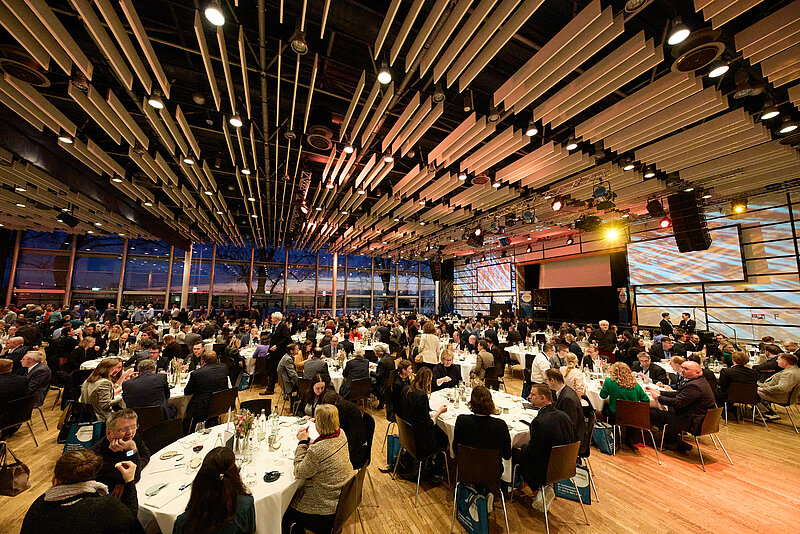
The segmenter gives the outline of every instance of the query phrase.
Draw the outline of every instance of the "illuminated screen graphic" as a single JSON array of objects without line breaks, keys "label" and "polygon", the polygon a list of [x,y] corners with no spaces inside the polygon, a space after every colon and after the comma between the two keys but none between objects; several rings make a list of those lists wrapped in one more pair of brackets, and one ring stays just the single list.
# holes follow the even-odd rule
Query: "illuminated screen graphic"
[{"label": "illuminated screen graphic", "polygon": [[635,243],[628,243],[627,250],[630,279],[630,285],[673,284],[681,284],[728,281],[740,281],[744,279],[744,272],[738,226],[710,230],[712,243],[708,250],[680,253],[673,236]]},{"label": "illuminated screen graphic", "polygon": [[512,290],[511,283],[511,262],[501,264],[493,265],[477,268],[478,292],[508,292]]}]

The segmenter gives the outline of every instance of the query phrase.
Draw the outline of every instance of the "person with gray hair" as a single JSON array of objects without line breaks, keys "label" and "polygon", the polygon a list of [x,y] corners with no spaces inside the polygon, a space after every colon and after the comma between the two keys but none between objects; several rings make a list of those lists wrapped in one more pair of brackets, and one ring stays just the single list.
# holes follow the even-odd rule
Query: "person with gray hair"
[{"label": "person with gray hair", "polygon": [[13,373],[19,375],[24,375],[25,371],[21,364],[22,357],[32,349],[24,344],[24,338],[20,336],[16,336],[8,339],[5,346],[0,353],[0,357],[12,360],[13,364]]},{"label": "person with gray hair", "polygon": [[173,419],[177,413],[175,406],[169,404],[170,392],[166,373],[156,373],[156,361],[149,358],[141,361],[137,364],[138,376],[122,383],[122,397],[127,407],[133,408],[157,406],[161,408],[164,419]]},{"label": "person with gray hair", "polygon": [[275,385],[278,380],[278,365],[283,357],[287,352],[288,345],[292,343],[291,336],[291,330],[284,320],[282,313],[276,311],[272,313],[271,318],[273,329],[271,336],[271,343],[267,360],[267,387],[260,395],[272,395],[275,391]]},{"label": "person with gray hair", "polygon": [[[145,443],[137,434],[138,424],[138,416],[134,410],[127,408],[111,414],[106,421],[106,435],[90,449],[102,459],[102,465],[95,479],[109,487],[109,492],[119,498],[122,503],[128,507],[135,516],[138,514],[138,499],[136,489],[136,484],[139,480],[141,471],[150,461],[150,452]],[[123,461],[130,461],[136,465],[136,473],[134,479],[129,482],[123,479],[122,473],[114,466]]]},{"label": "person with gray hair", "polygon": [[350,359],[346,364],[343,371],[343,376],[345,380],[341,387],[339,392],[342,397],[348,398],[350,393],[352,382],[353,380],[366,379],[370,379],[369,370],[369,362],[364,356],[364,349],[359,347],[354,352],[354,358]]},{"label": "person with gray hair", "polygon": [[29,351],[22,357],[21,364],[27,375],[27,386],[28,394],[33,394],[37,397],[35,406],[38,407],[42,405],[49,389],[51,378],[51,371],[45,362],[45,355],[43,351]]}]

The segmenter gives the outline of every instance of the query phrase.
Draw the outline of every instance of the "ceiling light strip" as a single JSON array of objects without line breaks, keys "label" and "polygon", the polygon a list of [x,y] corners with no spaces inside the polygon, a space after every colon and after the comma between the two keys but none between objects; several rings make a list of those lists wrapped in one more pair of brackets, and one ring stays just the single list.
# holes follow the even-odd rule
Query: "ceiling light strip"
[{"label": "ceiling light strip", "polygon": [[109,0],[93,0],[115,38],[127,60],[132,67],[148,96],[152,91],[152,81],[144,64],[135,49],[130,39],[126,30]]},{"label": "ceiling light strip", "polygon": [[410,134],[408,138],[403,144],[401,155],[405,156],[443,113],[444,109],[444,102],[439,102],[431,113],[427,114],[424,119],[414,131]]},{"label": "ceiling light strip", "polygon": [[115,46],[106,32],[102,24],[96,14],[87,0],[70,0],[70,2],[81,17],[86,25],[89,33],[98,47],[105,56],[122,85],[129,90],[132,90],[133,84],[133,75]]},{"label": "ceiling light strip", "polygon": [[219,26],[216,31],[217,42],[219,48],[221,61],[223,65],[224,75],[226,83],[232,115],[236,115],[237,113],[235,89],[232,80],[230,64],[227,53],[227,48],[225,40],[223,28]]},{"label": "ceiling light strip", "polygon": [[437,0],[431,10],[428,14],[422,27],[417,35],[405,57],[405,72],[407,73],[416,60],[428,38],[450,2],[450,0]]},{"label": "ceiling light strip", "polygon": [[159,118],[156,112],[147,102],[147,97],[143,97],[142,109],[146,117],[153,128],[158,134],[163,144],[171,155],[175,155],[175,145],[170,135]]},{"label": "ceiling light strip", "polygon": [[47,52],[61,69],[69,76],[72,74],[72,67],[73,63],[70,57],[45,25],[23,0],[3,0],[5,5],[25,28]]},{"label": "ceiling light strip", "polygon": [[433,73],[434,82],[438,82],[455,60],[459,54],[495,5],[498,0],[482,0],[479,4],[472,12],[466,22],[456,36],[448,43],[450,43],[441,57],[434,66]]},{"label": "ceiling light strip", "polygon": [[86,77],[88,80],[92,80],[93,69],[93,65],[83,52],[79,45],[73,39],[44,0],[25,0],[27,5],[48,29],[50,33],[58,42],[63,49]]},{"label": "ceiling light strip", "polygon": [[131,0],[119,0],[122,9],[143,51],[145,56],[159,83],[166,98],[170,98],[170,84],[154,50],[136,11]]},{"label": "ceiling light strip", "polygon": [[339,140],[341,143],[353,113],[362,93],[365,83],[365,71],[362,71],[362,74],[356,87],[347,110],[340,126]]},{"label": "ceiling light strip", "polygon": [[377,97],[381,83],[376,79],[370,92],[359,114],[350,134],[350,140],[354,142],[357,137],[361,127],[366,119],[367,114],[371,109]]},{"label": "ceiling light strip", "polygon": [[451,36],[471,6],[473,0],[458,0],[457,4],[453,7],[444,24],[437,34],[430,46],[424,54],[420,63],[420,78],[425,75],[446,43],[449,42]]},{"label": "ceiling light strip", "polygon": [[414,1],[407,14],[395,39],[390,51],[390,66],[393,66],[396,59],[410,31],[412,26],[422,7],[426,0],[414,0]]},{"label": "ceiling light strip", "polygon": [[[459,78],[459,92],[463,92],[475,78],[528,20],[539,7],[543,4],[545,0],[526,0],[524,4],[520,6],[492,38],[482,51],[471,60],[468,67]],[[452,70],[447,72],[448,86],[452,85],[451,78]],[[453,81],[457,78],[453,75]]]},{"label": "ceiling light strip", "polygon": [[394,96],[394,82],[391,82],[386,89],[382,98],[367,126],[362,133],[361,140],[361,146],[368,146],[368,141],[375,131],[378,121],[382,118]]},{"label": "ceiling light strip", "polygon": [[39,64],[44,70],[49,70],[50,64],[50,56],[43,46],[37,40],[34,36],[4,4],[0,2],[0,23],[22,46]]},{"label": "ceiling light strip", "polygon": [[392,142],[391,149],[392,154],[397,153],[411,134],[423,120],[427,114],[432,110],[432,100],[429,96],[422,105],[417,110],[401,130]]}]

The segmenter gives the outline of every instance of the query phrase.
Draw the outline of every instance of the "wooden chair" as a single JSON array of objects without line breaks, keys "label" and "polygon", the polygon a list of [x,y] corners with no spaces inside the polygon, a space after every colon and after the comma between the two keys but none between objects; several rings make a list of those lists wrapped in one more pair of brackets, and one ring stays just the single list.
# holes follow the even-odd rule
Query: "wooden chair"
[{"label": "wooden chair", "polygon": [[365,465],[360,469],[365,471],[366,475],[369,480],[373,496],[377,507],[379,507],[377,496],[371,476],[367,468],[371,463],[371,455],[373,439],[374,439],[375,423],[374,418],[368,413],[364,412],[362,416],[367,438],[367,459]]},{"label": "wooden chair", "polygon": [[[576,473],[576,468],[577,458],[580,447],[580,442],[575,442],[570,444],[552,447],[550,455],[545,485],[552,485],[556,482],[568,479],[572,482],[579,500],[587,526],[589,523],[584,504],[577,486],[574,480]],[[542,493],[547,534],[549,534],[549,523],[547,511],[547,501]],[[545,486],[543,485],[539,490],[543,492]]]},{"label": "wooden chair", "polygon": [[362,411],[366,411],[367,407],[372,411],[372,406],[370,401],[371,391],[371,380],[368,376],[367,378],[352,380],[350,385],[349,400],[359,406],[363,406]]},{"label": "wooden chair", "polygon": [[586,417],[586,424],[584,434],[578,454],[579,461],[580,461],[586,465],[589,476],[590,484],[595,494],[597,502],[599,502],[599,496],[593,478],[593,474],[589,459],[591,448],[591,440],[596,421],[596,414],[593,409],[587,419]]},{"label": "wooden chair", "polygon": [[[700,458],[703,471],[706,471],[704,460],[700,446],[699,437],[706,436],[711,436],[713,445],[717,450],[717,441],[722,448],[731,465],[734,465],[720,439],[717,435],[719,431],[719,425],[723,411],[723,407],[719,407],[708,410],[697,431],[690,432],[694,436]],[[661,448],[663,452],[663,445],[665,430],[668,425],[665,424],[662,430]]]},{"label": "wooden chair", "polygon": [[644,402],[621,400],[616,400],[616,417],[613,432],[614,436],[613,447],[613,452],[616,456],[617,444],[617,429],[624,426],[630,428],[640,429],[642,433],[642,440],[646,445],[644,433],[646,431],[650,433],[658,463],[661,464],[657,446],[651,430],[650,417],[650,408],[649,403]]},{"label": "wooden chair", "polygon": [[236,408],[236,401],[238,397],[238,392],[237,388],[232,388],[228,389],[222,390],[213,394],[210,402],[206,419],[207,420],[227,413],[229,409],[234,411]]},{"label": "wooden chair", "polygon": [[164,421],[156,425],[143,430],[140,435],[147,445],[152,454],[162,449],[175,442],[183,437],[183,419],[178,418]]},{"label": "wooden chair", "polygon": [[738,404],[746,406],[752,405],[752,420],[755,425],[755,414],[758,413],[765,427],[769,430],[767,423],[759,407],[761,400],[757,392],[758,384],[756,383],[749,384],[740,382],[730,382],[727,398],[724,407],[725,424],[728,425],[728,412],[727,407],[729,403],[734,405]]},{"label": "wooden chair", "polygon": [[348,481],[342,489],[339,498],[335,515],[334,524],[331,534],[340,534],[343,530],[344,526],[349,519],[355,512],[362,527],[362,534],[365,534],[365,530],[363,520],[360,515],[360,506],[362,498],[362,491],[364,474],[364,470],[362,469]]},{"label": "wooden chair", "polygon": [[460,445],[457,450],[456,461],[456,471],[453,506],[450,530],[452,534],[456,515],[456,504],[458,487],[460,483],[481,487],[486,487],[495,495],[500,495],[505,518],[506,532],[510,532],[504,495],[501,488],[501,482],[503,467],[501,462],[499,450],[493,449],[476,448],[464,445]]},{"label": "wooden chair", "polygon": [[791,422],[796,433],[800,433],[794,421],[792,414],[792,407],[796,405],[800,402],[800,385],[795,386],[790,394],[788,402],[786,403],[772,402],[785,408]]},{"label": "wooden chair", "polygon": [[267,357],[256,357],[255,360],[254,371],[250,379],[250,389],[257,383],[257,377],[261,376],[266,378],[268,374],[267,365]]},{"label": "wooden chair", "polygon": [[264,398],[262,399],[254,399],[245,401],[241,401],[239,407],[241,409],[246,409],[253,413],[258,417],[263,410],[268,417],[271,413],[271,398]]},{"label": "wooden chair", "polygon": [[36,403],[36,395],[32,394],[9,402],[6,407],[0,419],[0,432],[4,430],[26,424],[33,439],[37,448],[38,442],[32,428],[31,424],[32,412]]},{"label": "wooden chair", "polygon": [[160,423],[163,421],[163,412],[161,406],[149,406],[147,407],[141,407],[131,408],[137,413],[137,421],[139,430],[143,431]]},{"label": "wooden chair", "polygon": [[396,420],[401,448],[398,454],[392,478],[395,478],[400,456],[403,452],[409,453],[418,465],[418,471],[414,507],[416,508],[417,504],[422,467],[424,463],[439,454],[443,454],[447,471],[447,477],[449,482],[449,467],[447,464],[447,453],[445,449],[435,451],[427,456],[420,458],[418,454],[413,430],[413,426],[397,415]]}]

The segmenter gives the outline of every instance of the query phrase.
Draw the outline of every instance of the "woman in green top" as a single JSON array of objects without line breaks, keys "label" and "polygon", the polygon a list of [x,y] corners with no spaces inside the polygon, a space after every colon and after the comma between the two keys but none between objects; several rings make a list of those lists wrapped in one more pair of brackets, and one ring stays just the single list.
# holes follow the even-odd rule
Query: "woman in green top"
[{"label": "woman in green top", "polygon": [[602,399],[608,398],[609,402],[603,410],[608,422],[613,425],[615,419],[616,403],[617,399],[645,402],[649,402],[649,398],[645,392],[636,381],[628,365],[622,362],[617,362],[609,367],[610,377],[605,379],[599,394]]},{"label": "woman in green top", "polygon": [[207,454],[192,484],[191,495],[185,512],[177,517],[173,530],[173,534],[253,534],[255,530],[255,511],[253,497],[243,483],[231,449],[224,447],[216,447]]}]

